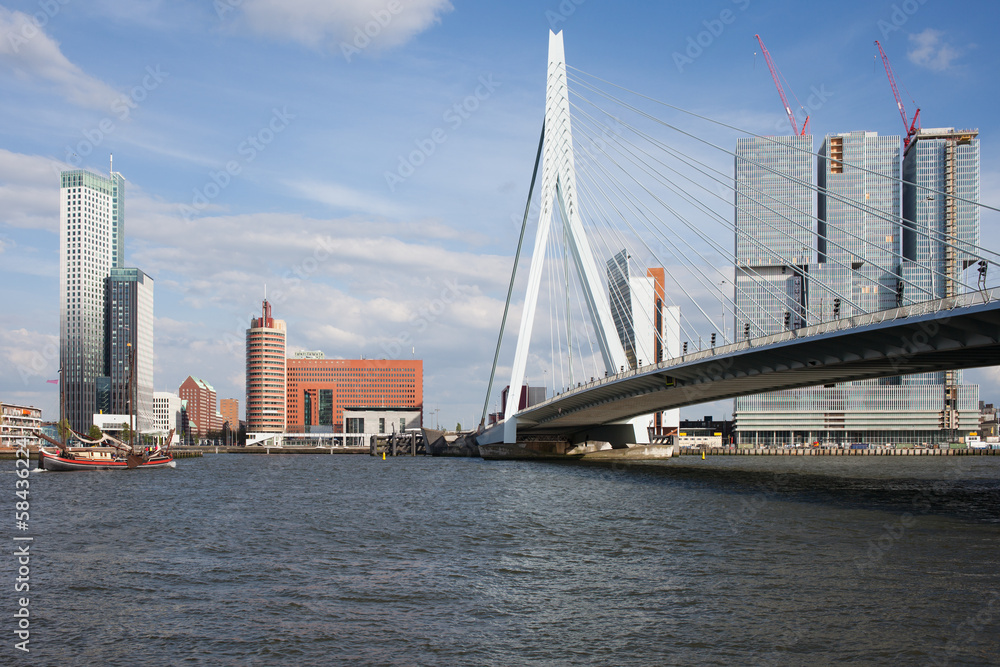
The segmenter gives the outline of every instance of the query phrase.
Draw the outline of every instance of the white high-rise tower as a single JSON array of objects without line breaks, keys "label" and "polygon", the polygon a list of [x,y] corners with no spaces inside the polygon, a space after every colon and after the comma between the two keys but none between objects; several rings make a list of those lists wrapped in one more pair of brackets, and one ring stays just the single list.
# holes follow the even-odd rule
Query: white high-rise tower
[{"label": "white high-rise tower", "polygon": [[112,268],[122,267],[124,258],[124,177],[117,172],[106,177],[84,170],[74,170],[61,173],[60,206],[60,354],[66,417],[74,430],[84,432],[88,431],[97,408],[97,385],[105,376],[105,279],[110,276]]}]

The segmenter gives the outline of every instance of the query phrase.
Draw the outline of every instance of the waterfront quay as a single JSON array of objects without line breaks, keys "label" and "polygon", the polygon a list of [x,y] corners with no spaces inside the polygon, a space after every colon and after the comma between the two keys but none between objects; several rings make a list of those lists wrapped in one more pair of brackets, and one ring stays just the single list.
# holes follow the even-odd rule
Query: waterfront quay
[{"label": "waterfront quay", "polygon": [[973,448],[963,447],[959,448],[903,447],[848,448],[844,447],[730,447],[719,447],[680,448],[678,455],[699,455],[703,453],[715,456],[879,456],[1000,456],[1000,449],[992,448]]}]

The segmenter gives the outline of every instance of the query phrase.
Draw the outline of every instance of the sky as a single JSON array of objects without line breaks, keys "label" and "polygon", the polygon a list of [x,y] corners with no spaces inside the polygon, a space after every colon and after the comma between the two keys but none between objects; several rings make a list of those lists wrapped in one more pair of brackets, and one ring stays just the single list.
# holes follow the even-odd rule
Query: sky
[{"label": "sky", "polygon": [[[479,423],[544,110],[548,31],[564,30],[567,61],[573,68],[755,133],[787,133],[787,120],[753,37],[759,33],[798,100],[808,107],[813,135],[862,129],[900,135],[903,127],[873,42],[879,39],[890,58],[910,115],[918,104],[925,127],[980,128],[983,203],[1000,206],[995,32],[1000,10],[994,2],[917,0],[806,3],[776,0],[719,0],[715,2],[376,0],[3,0],[0,7],[0,273],[8,311],[0,324],[0,401],[40,406],[48,419],[58,415],[58,340],[58,173],[75,167],[107,174],[110,158],[126,179],[126,266],[137,266],[155,279],[155,387],[172,392],[191,374],[244,405],[244,332],[265,295],[288,328],[288,351],[321,350],[330,358],[423,358],[425,412],[442,425]],[[1000,401],[1000,372],[993,368],[966,372],[986,401]],[[982,245],[1000,250],[996,216],[983,213]],[[509,336],[501,352],[497,386],[505,385],[514,351]],[[683,417],[729,413],[730,402],[684,409]],[[510,318],[515,332],[524,292],[522,270]]]}]

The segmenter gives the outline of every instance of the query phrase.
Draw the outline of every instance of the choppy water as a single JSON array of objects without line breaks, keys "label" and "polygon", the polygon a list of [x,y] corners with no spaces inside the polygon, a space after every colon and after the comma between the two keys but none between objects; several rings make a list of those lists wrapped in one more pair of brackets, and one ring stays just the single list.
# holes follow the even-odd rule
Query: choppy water
[{"label": "choppy water", "polygon": [[[365,456],[209,456],[178,461],[177,469],[121,472],[41,473],[31,475],[31,655],[13,651],[14,566],[9,556],[2,561],[4,624],[0,663],[60,665],[273,664],[469,665],[824,664],[1000,664],[1000,458],[681,458],[653,465],[612,466],[422,458],[375,459]],[[0,488],[14,511],[14,464],[3,461]]]}]

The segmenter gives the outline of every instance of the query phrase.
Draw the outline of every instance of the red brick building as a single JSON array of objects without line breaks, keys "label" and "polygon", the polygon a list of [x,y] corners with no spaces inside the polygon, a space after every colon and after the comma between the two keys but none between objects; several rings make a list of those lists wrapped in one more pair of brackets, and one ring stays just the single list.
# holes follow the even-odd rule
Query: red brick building
[{"label": "red brick building", "polygon": [[178,393],[181,400],[186,402],[187,419],[190,426],[191,433],[199,436],[203,436],[210,432],[221,430],[224,420],[217,407],[217,399],[216,392],[212,386],[200,379],[190,376],[179,386]]},{"label": "red brick building", "polygon": [[331,429],[336,433],[344,433],[343,408],[363,407],[410,408],[422,409],[423,360],[356,360],[301,358],[287,359],[287,433],[301,433],[316,430],[322,431]]}]

